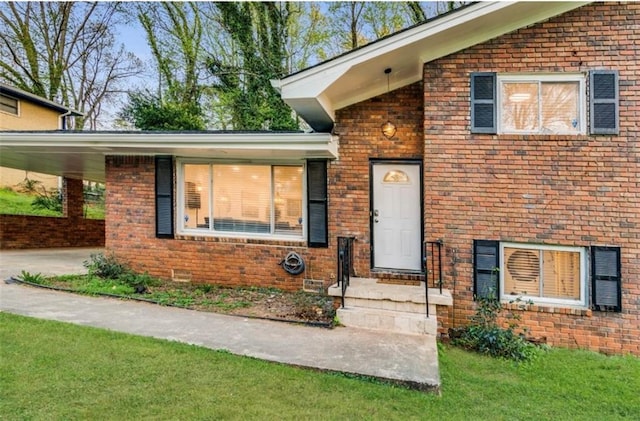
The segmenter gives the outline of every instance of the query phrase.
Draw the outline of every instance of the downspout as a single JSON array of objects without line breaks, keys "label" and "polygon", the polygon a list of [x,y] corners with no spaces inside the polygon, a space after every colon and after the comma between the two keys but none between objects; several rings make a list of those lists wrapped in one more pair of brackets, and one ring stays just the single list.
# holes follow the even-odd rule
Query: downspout
[{"label": "downspout", "polygon": [[62,125],[61,129],[64,131],[68,130],[67,129],[66,118],[74,114],[73,113],[71,110],[68,110],[68,111],[64,113],[59,116],[62,120]]},{"label": "downspout", "polygon": [[[69,109],[58,117],[61,118],[62,125],[61,123],[61,130],[65,131],[67,130],[66,123],[67,118],[66,117],[73,115],[72,111]],[[63,190],[64,186],[64,184],[63,177],[59,176],[58,177],[58,190],[59,194],[64,194]]]}]

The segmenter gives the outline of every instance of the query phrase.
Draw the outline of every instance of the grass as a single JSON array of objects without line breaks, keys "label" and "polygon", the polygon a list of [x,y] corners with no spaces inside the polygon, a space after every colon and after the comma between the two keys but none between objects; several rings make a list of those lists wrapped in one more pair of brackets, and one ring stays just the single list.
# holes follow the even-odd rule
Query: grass
[{"label": "grass", "polygon": [[[62,213],[47,209],[39,209],[35,208],[31,205],[33,201],[34,196],[14,191],[10,188],[0,188],[0,214],[13,215],[47,216],[50,217],[62,217]],[[86,219],[104,219],[105,212],[104,207],[96,204],[85,204]]]},{"label": "grass", "polygon": [[443,346],[439,352],[443,396],[439,397],[367,380],[274,364],[190,345],[117,333],[110,331],[0,313],[0,419],[62,420],[183,419],[279,419],[370,419],[393,420],[432,419],[463,420],[515,420],[636,419],[640,411],[640,359],[632,357],[609,357],[589,352],[553,349],[532,362],[522,365],[469,353],[459,349]]},{"label": "grass", "polygon": [[20,215],[43,216],[50,216],[59,217],[63,215],[59,212],[46,209],[37,209],[32,207],[31,204],[34,198],[33,196],[16,192],[9,188],[0,188],[0,214]]}]

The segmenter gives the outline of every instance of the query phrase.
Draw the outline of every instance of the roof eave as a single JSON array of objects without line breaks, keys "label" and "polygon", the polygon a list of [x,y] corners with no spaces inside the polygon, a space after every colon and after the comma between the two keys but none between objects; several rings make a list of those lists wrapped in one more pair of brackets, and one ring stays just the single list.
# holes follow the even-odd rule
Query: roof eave
[{"label": "roof eave", "polygon": [[336,110],[385,93],[387,89],[387,80],[383,69],[392,68],[389,87],[392,90],[420,81],[424,63],[437,59],[520,28],[536,23],[589,3],[589,1],[570,2],[479,2],[374,42],[351,52],[272,82],[273,86],[280,91],[282,99],[294,109],[314,130],[328,132],[333,128]]},{"label": "roof eave", "polygon": [[62,114],[73,116],[83,117],[84,113],[62,105],[55,102],[23,90],[0,82],[0,93],[37,104],[46,108],[51,109]]}]

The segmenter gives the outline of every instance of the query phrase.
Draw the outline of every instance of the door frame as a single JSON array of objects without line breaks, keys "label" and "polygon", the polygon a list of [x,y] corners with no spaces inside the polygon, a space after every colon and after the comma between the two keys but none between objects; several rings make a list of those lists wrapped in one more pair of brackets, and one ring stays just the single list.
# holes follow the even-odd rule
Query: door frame
[{"label": "door frame", "polygon": [[371,271],[389,272],[391,269],[379,268],[375,267],[374,232],[374,218],[373,214],[374,204],[374,183],[373,170],[374,166],[379,164],[390,165],[418,165],[420,176],[419,188],[420,218],[420,245],[421,267],[420,271],[395,269],[391,272],[413,274],[420,274],[424,275],[424,217],[424,172],[423,168],[424,164],[423,160],[419,159],[370,158],[369,163],[369,222],[370,244],[370,267]]}]

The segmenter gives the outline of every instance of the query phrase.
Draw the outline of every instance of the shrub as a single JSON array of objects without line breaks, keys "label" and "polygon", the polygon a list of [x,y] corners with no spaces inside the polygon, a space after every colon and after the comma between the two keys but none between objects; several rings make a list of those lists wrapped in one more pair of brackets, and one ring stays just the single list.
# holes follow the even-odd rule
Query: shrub
[{"label": "shrub", "polygon": [[33,200],[31,205],[35,209],[45,209],[61,213],[63,210],[63,205],[61,192],[57,189],[53,189],[47,190],[40,181],[29,179],[28,177],[18,184],[19,191],[27,194],[36,196]]},{"label": "shrub", "polygon": [[477,352],[495,357],[500,357],[517,361],[528,361],[535,357],[538,351],[537,347],[526,340],[523,333],[515,333],[518,326],[515,315],[510,315],[510,322],[507,328],[503,328],[498,325],[497,319],[502,310],[502,305],[493,292],[486,297],[479,297],[477,310],[468,326],[464,327],[458,337],[453,340],[454,344]]},{"label": "shrub", "polygon": [[63,208],[62,199],[60,195],[57,191],[53,192],[47,194],[36,197],[32,202],[32,207],[36,209],[46,209],[57,212],[62,212]]},{"label": "shrub", "polygon": [[83,265],[87,268],[90,275],[106,279],[117,279],[131,272],[129,268],[124,264],[119,262],[114,255],[106,256],[102,253],[90,254],[90,260],[83,262]]},{"label": "shrub", "polygon": [[124,284],[133,288],[135,293],[143,293],[147,291],[147,287],[154,286],[159,284],[159,280],[150,276],[148,273],[140,274],[130,271],[122,274],[117,279],[120,283]]}]

